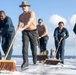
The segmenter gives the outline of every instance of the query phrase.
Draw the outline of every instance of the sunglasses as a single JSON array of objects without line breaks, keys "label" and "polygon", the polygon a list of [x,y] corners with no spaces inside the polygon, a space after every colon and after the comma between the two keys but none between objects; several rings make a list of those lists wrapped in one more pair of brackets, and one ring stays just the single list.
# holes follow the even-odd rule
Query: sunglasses
[{"label": "sunglasses", "polygon": [[37,23],[41,23],[43,22],[39,22]]}]

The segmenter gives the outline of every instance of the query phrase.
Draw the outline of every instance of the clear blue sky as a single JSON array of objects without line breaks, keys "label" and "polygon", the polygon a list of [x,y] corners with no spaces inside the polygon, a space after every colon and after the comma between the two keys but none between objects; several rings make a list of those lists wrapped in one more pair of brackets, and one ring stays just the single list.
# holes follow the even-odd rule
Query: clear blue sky
[{"label": "clear blue sky", "polygon": [[[63,17],[66,18],[67,18],[73,14],[75,14],[76,12],[76,0],[26,0],[30,3],[28,4],[32,4],[31,5],[30,9],[34,11],[36,13],[36,17],[37,19],[41,17],[42,19],[43,17],[44,22],[48,25],[49,25],[48,21],[50,16],[53,14],[58,14]],[[20,7],[19,9],[19,6],[23,0],[0,0],[0,10],[5,10],[6,14],[10,16],[12,19],[14,23],[14,25],[17,25],[18,21],[18,17],[21,13],[22,11]]]},{"label": "clear blue sky", "polygon": [[[51,30],[55,30],[51,28],[53,27],[52,26],[49,22],[50,16],[53,16],[51,15],[56,14],[66,19],[67,21],[70,16],[71,18],[71,16],[76,14],[76,0],[27,0],[28,2],[31,6],[29,9],[34,11],[36,15],[36,23],[38,19],[38,18],[42,18],[45,24],[47,25],[49,33],[53,31]],[[18,18],[21,13],[22,13],[22,10],[19,6],[22,2],[23,1],[25,0],[0,0],[0,10],[4,10],[5,11],[7,15],[11,17],[15,27],[17,27],[18,22]]]}]

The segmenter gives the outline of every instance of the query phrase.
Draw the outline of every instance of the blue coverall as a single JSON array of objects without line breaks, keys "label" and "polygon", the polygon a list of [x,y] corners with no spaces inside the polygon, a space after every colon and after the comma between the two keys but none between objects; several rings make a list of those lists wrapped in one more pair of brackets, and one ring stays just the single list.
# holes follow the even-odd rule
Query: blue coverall
[{"label": "blue coverall", "polygon": [[73,29],[73,31],[76,35],[76,22]]},{"label": "blue coverall", "polygon": [[59,40],[60,42],[60,38],[64,38],[63,39],[60,44],[58,51],[56,55],[56,58],[59,59],[60,58],[62,64],[64,64],[64,53],[65,49],[64,51],[65,43],[65,39],[69,37],[69,34],[67,29],[65,28],[61,29],[63,30],[61,32],[58,26],[56,29],[55,27],[54,33],[55,45],[57,51]]},{"label": "blue coverall", "polygon": [[[15,31],[12,21],[10,17],[6,16],[4,20],[5,21],[0,20],[0,30],[1,30],[0,34],[2,37],[2,47],[3,51],[5,54],[5,56],[11,43],[15,33]],[[9,60],[11,59],[13,49],[11,48],[9,53],[6,59]]]}]

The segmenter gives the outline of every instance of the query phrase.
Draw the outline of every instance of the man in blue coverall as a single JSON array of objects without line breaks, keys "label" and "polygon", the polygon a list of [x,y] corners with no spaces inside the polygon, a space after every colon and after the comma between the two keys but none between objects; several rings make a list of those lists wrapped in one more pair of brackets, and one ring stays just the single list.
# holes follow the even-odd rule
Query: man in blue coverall
[{"label": "man in blue coverall", "polygon": [[[59,47],[58,52],[56,54],[56,58],[59,59],[60,58],[62,64],[64,64],[64,51],[65,43],[65,39],[69,37],[69,35],[68,31],[64,26],[64,22],[60,21],[58,24],[58,26],[59,27],[55,28],[54,33],[55,45],[57,51],[58,45]],[[60,43],[60,39],[62,39],[61,41]]]},{"label": "man in blue coverall", "polygon": [[[2,10],[0,12],[0,31],[1,29],[0,35],[0,39],[2,36],[2,48],[5,55],[6,55],[6,54],[11,43],[15,33],[15,31],[12,21],[10,17],[6,16],[5,12]],[[6,59],[9,60],[11,59],[13,49],[11,48],[9,53]]]},{"label": "man in blue coverall", "polygon": [[76,35],[76,22],[73,29],[73,31]]}]

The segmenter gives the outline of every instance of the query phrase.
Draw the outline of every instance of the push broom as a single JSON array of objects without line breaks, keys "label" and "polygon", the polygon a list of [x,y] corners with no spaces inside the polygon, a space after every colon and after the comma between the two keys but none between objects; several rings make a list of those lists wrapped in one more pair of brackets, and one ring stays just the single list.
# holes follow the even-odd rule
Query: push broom
[{"label": "push broom", "polygon": [[[45,64],[55,65],[59,63],[60,62],[62,61],[58,59],[56,59],[56,57],[57,53],[60,46],[61,45],[58,45],[54,58],[52,58],[46,59]],[[61,42],[63,38],[61,38],[60,40],[60,44]]]},{"label": "push broom", "polygon": [[13,44],[17,34],[18,30],[17,28],[16,31],[16,32],[13,38],[11,43],[5,56],[3,60],[0,60],[0,70],[5,70],[12,71],[16,71],[16,65],[14,60],[6,60],[7,57]]}]

